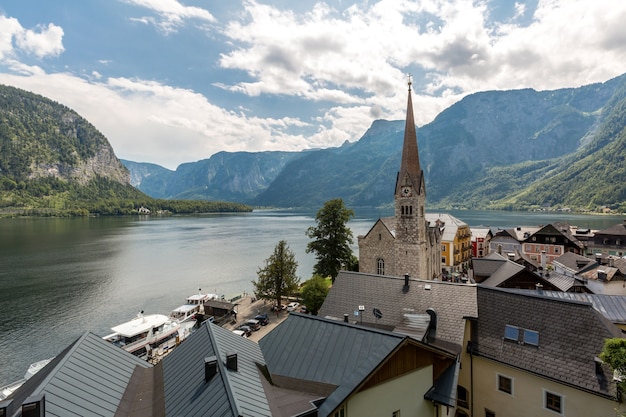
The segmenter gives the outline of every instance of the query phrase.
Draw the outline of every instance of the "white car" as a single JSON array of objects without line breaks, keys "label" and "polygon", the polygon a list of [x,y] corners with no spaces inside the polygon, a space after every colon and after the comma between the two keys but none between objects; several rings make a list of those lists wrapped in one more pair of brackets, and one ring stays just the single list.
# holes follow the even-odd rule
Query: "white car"
[{"label": "white car", "polygon": [[299,305],[299,303],[297,302],[292,302],[287,305],[287,311],[295,311]]}]

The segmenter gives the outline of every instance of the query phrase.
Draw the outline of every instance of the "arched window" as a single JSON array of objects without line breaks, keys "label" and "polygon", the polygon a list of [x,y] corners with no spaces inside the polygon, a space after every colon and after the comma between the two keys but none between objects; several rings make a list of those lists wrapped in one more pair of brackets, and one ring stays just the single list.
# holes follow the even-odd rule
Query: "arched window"
[{"label": "arched window", "polygon": [[459,385],[457,385],[457,405],[464,408],[468,409],[469,407],[469,397],[467,389]]},{"label": "arched window", "polygon": [[377,274],[380,275],[384,275],[385,273],[384,266],[384,259],[380,258],[377,261]]}]

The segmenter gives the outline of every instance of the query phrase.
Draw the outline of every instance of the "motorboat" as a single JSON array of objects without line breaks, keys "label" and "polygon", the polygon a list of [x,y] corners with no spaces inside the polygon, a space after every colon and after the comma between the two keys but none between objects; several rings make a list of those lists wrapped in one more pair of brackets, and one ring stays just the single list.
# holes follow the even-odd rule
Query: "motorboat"
[{"label": "motorboat", "polygon": [[190,321],[195,320],[195,314],[200,312],[201,305],[188,304],[184,304],[171,311],[169,316],[171,320],[181,323]]},{"label": "motorboat", "polygon": [[13,382],[7,385],[0,387],[0,401],[4,400],[34,375],[46,366],[53,358],[49,358],[31,364],[27,370],[23,378]]},{"label": "motorboat", "polygon": [[154,314],[144,315],[142,310],[134,319],[111,328],[113,333],[102,338],[121,348],[137,356],[147,359],[154,349],[166,350],[174,347],[187,335],[185,330],[188,326],[181,328],[181,324],[175,320],[171,320],[168,316],[161,314]]}]

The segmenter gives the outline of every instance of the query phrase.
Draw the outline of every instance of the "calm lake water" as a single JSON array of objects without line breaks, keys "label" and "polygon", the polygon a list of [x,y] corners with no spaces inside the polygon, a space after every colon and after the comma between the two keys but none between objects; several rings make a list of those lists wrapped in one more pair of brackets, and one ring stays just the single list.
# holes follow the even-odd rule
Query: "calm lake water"
[{"label": "calm lake water", "polygon": [[[54,356],[86,331],[102,336],[110,333],[110,327],[130,319],[139,311],[167,314],[199,289],[228,296],[251,291],[257,270],[272,253],[279,240],[285,239],[299,262],[298,275],[304,280],[310,278],[315,260],[313,255],[304,253],[308,240],[304,230],[313,225],[315,212],[273,211],[257,211],[252,213],[165,217],[129,217],[61,219],[0,219],[0,368],[0,386],[22,377],[30,363]],[[511,227],[518,225],[539,225],[561,220],[583,227],[601,229],[622,222],[623,216],[593,216],[561,214],[472,211],[447,211],[471,226]],[[391,210],[356,210],[357,215],[349,225],[355,237],[355,251],[357,255],[356,237],[367,232],[377,218],[392,215]]]}]

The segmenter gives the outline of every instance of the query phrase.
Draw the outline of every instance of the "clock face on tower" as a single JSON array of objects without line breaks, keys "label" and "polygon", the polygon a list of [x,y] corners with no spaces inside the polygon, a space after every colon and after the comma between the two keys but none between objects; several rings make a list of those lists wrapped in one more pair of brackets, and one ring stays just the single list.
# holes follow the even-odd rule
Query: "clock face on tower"
[{"label": "clock face on tower", "polygon": [[405,196],[410,196],[411,192],[411,191],[410,187],[403,187],[402,190],[402,195]]}]

